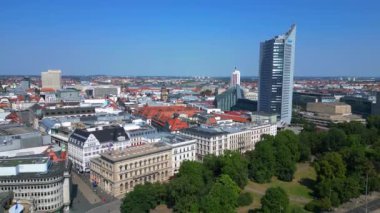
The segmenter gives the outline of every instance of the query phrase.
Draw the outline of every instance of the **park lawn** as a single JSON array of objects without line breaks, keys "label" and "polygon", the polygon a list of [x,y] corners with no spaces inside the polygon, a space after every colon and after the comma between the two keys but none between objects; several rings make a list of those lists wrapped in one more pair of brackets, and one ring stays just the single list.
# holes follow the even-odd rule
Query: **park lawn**
[{"label": "park lawn", "polygon": [[311,195],[312,191],[307,185],[313,183],[316,179],[316,173],[313,167],[308,163],[297,163],[297,170],[294,178],[292,182],[287,182],[281,181],[274,177],[273,177],[271,183],[259,184],[252,181],[249,181],[243,192],[249,192],[253,195],[254,201],[248,206],[238,208],[238,212],[246,212],[250,209],[255,209],[260,208],[260,198],[264,195],[267,188],[272,187],[276,187],[278,186],[284,189],[287,193],[289,197],[291,205],[294,206],[303,207],[307,203],[313,199]]}]

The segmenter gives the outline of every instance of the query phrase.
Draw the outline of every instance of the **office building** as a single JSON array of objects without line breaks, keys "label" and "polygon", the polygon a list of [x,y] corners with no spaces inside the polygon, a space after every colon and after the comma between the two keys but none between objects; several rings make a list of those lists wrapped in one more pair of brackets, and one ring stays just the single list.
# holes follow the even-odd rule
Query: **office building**
[{"label": "office building", "polygon": [[244,93],[240,85],[236,85],[229,88],[229,89],[222,93],[216,96],[214,102],[215,106],[223,111],[230,111],[233,106],[235,106],[239,99],[243,99],[244,97]]},{"label": "office building", "polygon": [[233,86],[240,85],[240,71],[236,69],[236,66],[234,71],[233,71],[231,75],[230,86]]},{"label": "office building", "polygon": [[197,145],[196,154],[197,160],[203,160],[204,156],[210,154],[217,155],[222,155],[227,150],[238,151],[242,153],[254,149],[255,144],[259,141],[264,134],[271,135],[277,135],[277,124],[266,124],[262,125],[250,124],[235,123],[235,122],[230,123],[226,122],[227,123],[216,126],[204,126],[194,127],[182,130],[180,134],[190,137],[196,140]]},{"label": "office building", "polygon": [[293,105],[305,110],[306,108],[307,103],[312,102],[320,102],[325,103],[332,102],[336,102],[336,100],[334,96],[332,95],[320,93],[302,92],[294,92],[293,95]]},{"label": "office building", "polygon": [[83,90],[88,98],[104,98],[114,96],[119,96],[120,94],[120,87],[118,86],[105,86],[101,85],[103,86],[94,86],[84,87]]},{"label": "office building", "polygon": [[29,127],[23,125],[10,123],[11,124],[0,124],[0,157],[4,156],[34,154],[38,154],[41,150],[44,151],[47,149],[47,145],[49,145],[51,140],[49,135],[43,135],[39,132]]},{"label": "office building", "polygon": [[47,107],[42,110],[42,115],[44,118],[53,117],[58,117],[77,116],[87,116],[95,114],[95,107],[88,106],[90,107],[82,106],[66,106],[64,107]]},{"label": "office building", "polygon": [[56,90],[61,89],[61,71],[59,70],[49,70],[46,72],[41,72],[41,78],[42,88],[51,88]]},{"label": "office building", "polygon": [[182,135],[176,134],[172,134],[163,132],[157,134],[151,135],[144,137],[144,142],[149,143],[157,143],[161,142],[165,143],[171,147],[172,157],[171,164],[172,162],[172,174],[177,174],[183,161],[192,161],[196,160],[196,140],[190,137],[189,137]]},{"label": "office building", "polygon": [[68,148],[69,158],[73,164],[74,168],[81,172],[90,172],[90,159],[98,156],[106,151],[115,150],[122,150],[131,145],[129,138],[125,131],[123,127],[117,126],[101,126],[99,127],[84,129],[76,129],[70,136],[68,140]]},{"label": "office building", "polygon": [[57,91],[57,98],[59,102],[66,103],[72,103],[76,104],[80,102],[81,101],[80,92],[80,91],[74,88],[65,88],[67,89],[62,89]]},{"label": "office building", "polygon": [[289,31],[284,34],[265,41],[260,44],[259,78],[259,90],[258,111],[266,113],[274,113],[278,114],[278,119],[281,123],[290,124],[291,120],[292,112],[293,79],[294,75],[295,46],[296,40],[296,27],[294,24]]},{"label": "office building", "polygon": [[375,115],[380,115],[380,92],[377,92],[376,95],[376,101],[377,102],[373,103],[372,108],[372,113],[370,114]]},{"label": "office building", "polygon": [[341,102],[329,103],[323,103],[317,102],[319,103],[307,103],[307,112],[302,114],[305,119],[317,125],[317,126],[326,128],[331,124],[341,123],[354,121],[358,122],[365,123],[365,119],[358,115],[352,114],[350,105]]},{"label": "office building", "polygon": [[372,111],[373,105],[372,101],[367,98],[361,97],[347,96],[343,96],[345,97],[340,98],[340,101],[345,103],[351,106],[352,113],[360,115],[364,117],[367,117],[371,115]]},{"label": "office building", "polygon": [[108,193],[116,197],[124,197],[124,194],[134,190],[134,186],[148,182],[152,183],[157,182],[166,182],[172,174],[171,161],[171,147],[164,143],[151,143],[133,147],[122,150],[117,150],[101,153],[99,157],[91,159],[91,168],[90,175],[91,181],[107,193]]},{"label": "office building", "polygon": [[71,200],[71,185],[70,164],[66,161],[52,161],[49,157],[37,156],[30,156],[26,157],[19,157],[0,159],[0,193],[5,192],[12,191],[14,196],[14,200],[21,204],[31,206],[32,212],[61,212],[64,208],[67,212],[69,208]]}]

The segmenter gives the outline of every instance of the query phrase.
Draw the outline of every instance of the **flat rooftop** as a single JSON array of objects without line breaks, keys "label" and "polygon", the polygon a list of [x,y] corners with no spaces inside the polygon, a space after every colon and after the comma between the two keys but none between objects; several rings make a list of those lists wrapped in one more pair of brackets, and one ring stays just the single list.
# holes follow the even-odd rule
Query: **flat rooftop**
[{"label": "flat rooftop", "polygon": [[22,158],[18,157],[16,158],[4,159],[0,159],[0,167],[13,167],[22,164],[43,164],[47,162],[48,161],[48,157],[34,157]]},{"label": "flat rooftop", "polygon": [[[47,173],[33,172],[35,173],[20,173],[16,175],[4,176],[0,176],[0,180],[5,180],[14,179],[19,180],[34,179],[41,180],[42,178],[61,177],[62,177],[65,171],[69,171],[71,170],[71,166],[70,162],[62,161],[58,161],[60,162],[51,162],[51,163],[47,171]],[[6,159],[9,160],[15,160],[20,158],[12,158],[10,159]],[[45,158],[42,156],[36,156],[34,157],[41,158]],[[0,165],[4,165],[2,164],[0,163]],[[0,159],[3,160],[5,159]]]},{"label": "flat rooftop", "polygon": [[36,132],[33,128],[28,127],[16,124],[3,124],[5,125],[0,125],[0,136],[15,135],[25,134],[29,133]]},{"label": "flat rooftop", "polygon": [[121,150],[116,150],[109,152],[105,152],[101,154],[100,153],[101,157],[102,158],[108,161],[115,162],[122,161],[139,157],[164,151],[172,149],[171,148],[171,147],[164,143],[160,142],[158,143],[150,143],[138,146],[130,147],[120,151]]},{"label": "flat rooftop", "polygon": [[314,102],[316,103],[312,102],[307,104],[310,104],[322,106],[344,106],[349,105],[343,102]]},{"label": "flat rooftop", "polygon": [[170,144],[175,144],[188,141],[190,140],[194,140],[190,137],[184,136],[185,135],[172,134],[164,132],[159,133],[150,135],[143,136],[146,138],[149,139],[160,139],[161,142],[164,142]]},{"label": "flat rooftop", "polygon": [[203,126],[199,127],[193,127],[186,129],[182,130],[182,132],[186,132],[191,133],[196,135],[200,135],[200,136],[209,138],[214,136],[226,134],[239,132],[251,129],[257,127],[266,125],[268,124],[261,125],[253,123],[246,124],[238,123],[234,122],[234,123],[221,124],[216,126],[211,126],[207,127]]}]

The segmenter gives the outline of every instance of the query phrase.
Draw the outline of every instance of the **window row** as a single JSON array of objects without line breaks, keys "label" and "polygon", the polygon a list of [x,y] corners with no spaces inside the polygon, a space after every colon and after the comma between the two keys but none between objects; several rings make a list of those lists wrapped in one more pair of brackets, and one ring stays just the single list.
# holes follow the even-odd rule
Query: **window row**
[{"label": "window row", "polygon": [[166,154],[165,156],[163,155],[156,157],[150,158],[147,160],[141,160],[138,162],[127,164],[119,166],[119,170],[121,171],[130,169],[137,168],[139,167],[148,165],[154,163],[166,160],[168,160],[168,155]]},{"label": "window row", "polygon": [[[125,173],[124,175],[122,174],[119,175],[119,178],[120,180],[136,176],[139,175],[145,174],[149,172],[155,171],[159,169],[167,168],[168,167],[168,163],[166,162],[158,165],[147,167],[143,169],[136,170],[133,172]],[[128,176],[129,173],[129,177]]]}]

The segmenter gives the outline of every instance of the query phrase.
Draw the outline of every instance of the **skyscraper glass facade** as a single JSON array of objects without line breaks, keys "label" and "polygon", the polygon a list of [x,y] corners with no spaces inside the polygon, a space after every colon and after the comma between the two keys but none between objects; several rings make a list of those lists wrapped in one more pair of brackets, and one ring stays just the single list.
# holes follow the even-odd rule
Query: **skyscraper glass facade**
[{"label": "skyscraper glass facade", "polygon": [[259,94],[258,111],[268,113],[276,113],[278,120],[284,123],[290,124],[291,120],[292,108],[293,80],[294,76],[294,61],[295,51],[296,31],[296,27],[294,24],[289,31],[284,34],[265,41],[260,44],[259,78]]}]

